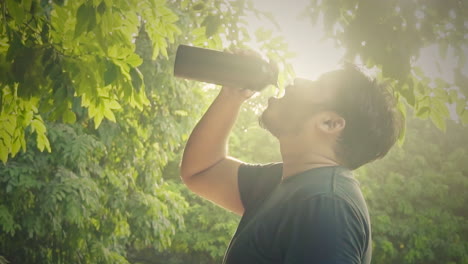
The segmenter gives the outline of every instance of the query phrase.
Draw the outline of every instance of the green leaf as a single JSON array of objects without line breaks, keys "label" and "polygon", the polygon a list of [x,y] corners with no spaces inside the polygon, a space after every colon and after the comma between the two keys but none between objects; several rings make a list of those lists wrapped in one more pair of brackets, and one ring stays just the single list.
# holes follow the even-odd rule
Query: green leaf
[{"label": "green leaf", "polygon": [[9,13],[13,18],[18,26],[22,24],[25,16],[25,11],[22,5],[13,0],[7,0],[6,2],[6,6]]},{"label": "green leaf", "polygon": [[89,14],[87,26],[87,32],[89,32],[93,30],[96,26],[97,21],[96,20],[96,10],[94,8],[90,7],[90,10],[88,12]]},{"label": "green leaf", "polygon": [[206,31],[205,34],[208,39],[210,37],[217,33],[222,21],[221,20],[218,16],[214,15],[208,15],[204,20],[201,25],[206,27]]},{"label": "green leaf", "polygon": [[104,14],[105,10],[106,12],[107,7],[105,1],[103,1],[98,5],[97,10],[100,15]]},{"label": "green leaf", "polygon": [[131,77],[129,73],[130,69],[129,64],[124,62],[120,60],[113,60],[114,64],[118,66],[120,68],[120,72],[126,80],[131,81]]},{"label": "green leaf", "polygon": [[106,108],[104,112],[104,116],[108,119],[113,122],[117,122],[116,121],[114,114],[111,109],[107,108]]},{"label": "green leaf", "polygon": [[424,119],[429,117],[430,111],[431,109],[428,107],[423,107],[419,109],[416,114],[417,117],[422,118]]},{"label": "green leaf", "polygon": [[21,142],[19,138],[16,138],[13,142],[12,146],[11,147],[11,155],[14,156],[18,153],[21,147]]},{"label": "green leaf", "polygon": [[12,137],[6,130],[2,128],[1,130],[0,128],[0,142],[1,140],[4,144],[8,145],[11,145]]},{"label": "green leaf", "polygon": [[32,120],[33,118],[34,112],[32,111],[27,111],[24,115],[22,119],[23,119],[21,125],[24,127],[28,126]]},{"label": "green leaf", "polygon": [[33,130],[34,133],[35,131],[38,135],[41,134],[45,134],[46,130],[46,126],[45,128],[44,124],[41,119],[38,119],[36,118],[31,121],[31,126]]},{"label": "green leaf", "polygon": [[16,118],[12,117],[9,118],[2,122],[2,128],[10,137],[14,135],[16,128]]},{"label": "green leaf", "polygon": [[139,55],[134,53],[132,53],[124,60],[133,67],[136,67],[140,65],[143,61]]},{"label": "green leaf", "polygon": [[196,27],[198,28],[193,29],[191,33],[194,36],[199,38],[203,37],[204,39],[206,28],[204,27]]},{"label": "green leaf", "polygon": [[78,9],[76,15],[76,22],[75,27],[74,38],[76,38],[84,33],[86,29],[87,29],[89,24],[89,20],[88,18],[93,15],[94,11],[92,7],[85,4],[82,4]]},{"label": "green leaf", "polygon": [[102,32],[105,34],[111,30],[114,24],[114,22],[112,18],[112,16],[109,12],[105,12],[105,13],[101,15],[101,20],[100,24],[101,28],[101,32]]},{"label": "green leaf", "polygon": [[68,109],[68,110],[64,112],[62,118],[63,122],[67,123],[72,124],[76,122],[76,117],[75,113]]},{"label": "green leaf", "polygon": [[104,85],[106,86],[112,83],[116,80],[118,72],[117,66],[113,63],[110,61],[106,61],[105,66],[106,64],[106,70],[104,73]]},{"label": "green leaf", "polygon": [[120,104],[116,101],[115,100],[111,100],[108,104],[108,108],[111,109],[120,109],[122,108]]},{"label": "green leaf", "polygon": [[4,141],[0,139],[0,160],[5,164],[7,162],[9,153],[9,148],[2,142]]},{"label": "green leaf", "polygon": [[37,145],[38,149],[42,152],[45,148],[48,152],[51,152],[50,144],[47,138],[44,134],[37,136]]},{"label": "green leaf", "polygon": [[96,111],[95,116],[94,114],[94,119],[95,129],[97,129],[100,125],[104,117],[104,113],[100,111]]},{"label": "green leaf", "polygon": [[433,98],[436,99],[432,101],[432,106],[431,112],[438,115],[443,119],[448,118],[450,115],[449,111],[446,104],[444,100]]},{"label": "green leaf", "polygon": [[434,112],[436,111],[432,111],[430,117],[433,122],[436,126],[438,128],[442,131],[446,132],[446,123],[444,117],[439,113]]}]

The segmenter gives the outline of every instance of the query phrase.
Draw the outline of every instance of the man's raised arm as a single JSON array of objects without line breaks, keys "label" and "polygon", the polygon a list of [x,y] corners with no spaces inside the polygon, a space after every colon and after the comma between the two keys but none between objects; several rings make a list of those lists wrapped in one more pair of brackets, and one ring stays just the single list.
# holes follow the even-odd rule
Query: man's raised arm
[{"label": "man's raised arm", "polygon": [[230,132],[235,122],[241,106],[243,102],[253,94],[251,91],[232,88],[223,87],[220,93],[195,127],[190,136],[185,148],[180,169],[181,173],[181,178],[188,188],[199,195],[237,214],[242,215],[244,210],[240,197],[238,188],[237,173],[239,166],[241,162],[228,156],[227,149],[227,143]]}]

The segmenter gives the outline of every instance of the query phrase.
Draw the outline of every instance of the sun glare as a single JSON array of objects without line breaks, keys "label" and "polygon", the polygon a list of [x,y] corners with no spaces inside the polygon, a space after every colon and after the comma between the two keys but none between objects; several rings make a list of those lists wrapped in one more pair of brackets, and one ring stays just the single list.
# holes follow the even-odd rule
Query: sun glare
[{"label": "sun glare", "polygon": [[[337,68],[344,53],[344,49],[335,47],[331,40],[323,40],[324,35],[320,25],[313,26],[307,19],[300,19],[299,16],[304,9],[308,5],[308,0],[300,0],[294,1],[294,4],[286,5],[284,1],[276,0],[254,0],[255,8],[265,11],[270,12],[277,21],[281,28],[279,29],[267,21],[261,21],[253,15],[247,18],[250,26],[248,30],[253,34],[257,28],[262,27],[270,29],[279,34],[277,35],[283,35],[290,51],[296,54],[290,61],[298,77],[310,79],[315,79],[323,73]],[[258,45],[254,42],[251,43],[253,49],[259,50]]]}]

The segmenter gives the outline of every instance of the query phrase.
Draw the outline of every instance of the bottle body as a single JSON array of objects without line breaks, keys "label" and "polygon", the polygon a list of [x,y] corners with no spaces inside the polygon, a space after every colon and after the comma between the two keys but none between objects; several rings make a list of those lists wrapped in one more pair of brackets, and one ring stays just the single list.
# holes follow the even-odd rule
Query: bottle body
[{"label": "bottle body", "polygon": [[241,55],[184,45],[179,45],[176,56],[174,68],[174,75],[177,77],[237,88],[243,88],[253,90],[260,90],[271,84],[277,85],[278,71],[267,62],[260,58],[252,56]]}]

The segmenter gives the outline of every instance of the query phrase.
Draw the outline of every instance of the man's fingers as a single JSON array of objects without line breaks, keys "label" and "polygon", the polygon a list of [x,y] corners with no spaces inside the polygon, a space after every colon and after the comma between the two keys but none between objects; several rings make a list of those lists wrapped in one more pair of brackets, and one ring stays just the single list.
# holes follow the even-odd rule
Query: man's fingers
[{"label": "man's fingers", "polygon": [[253,96],[256,92],[248,89],[237,88],[229,87],[224,86],[222,89],[228,94],[231,96],[235,97],[239,97],[245,100]]}]

